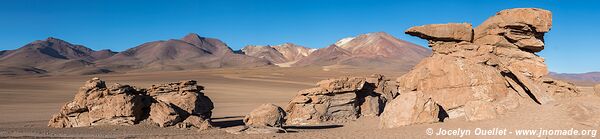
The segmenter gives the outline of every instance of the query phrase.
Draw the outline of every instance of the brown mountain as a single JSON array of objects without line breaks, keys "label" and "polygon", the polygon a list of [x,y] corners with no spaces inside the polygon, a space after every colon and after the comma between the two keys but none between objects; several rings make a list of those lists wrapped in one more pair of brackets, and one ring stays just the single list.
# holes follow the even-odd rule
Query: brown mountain
[{"label": "brown mountain", "polygon": [[600,84],[600,72],[577,73],[573,74],[574,73],[560,73],[550,72],[550,74],[549,74],[552,78],[569,81],[570,82],[572,82],[578,85],[584,85],[589,86],[597,84]]},{"label": "brown mountain", "polygon": [[109,58],[97,62],[97,66],[104,67],[118,71],[144,71],[167,70],[176,70],[193,69],[212,68],[235,67],[255,67],[272,65],[269,61],[262,59],[234,53],[225,43],[217,39],[201,37],[196,34],[189,34],[181,39],[174,39],[163,41],[148,42],[138,46],[119,53]]},{"label": "brown mountain", "polygon": [[273,46],[268,45],[266,46],[250,45],[245,47],[241,50],[243,54],[260,58],[268,60],[273,63],[279,66],[286,67],[307,56],[315,50],[290,43],[284,43],[284,44]]},{"label": "brown mountain", "polygon": [[384,32],[377,32],[360,35],[356,37],[351,37],[342,39],[329,47],[320,49],[312,53],[308,56],[297,62],[292,66],[337,66],[348,67],[371,68],[375,67],[380,68],[388,68],[408,70],[418,62],[430,54],[430,50],[418,45],[398,39]]},{"label": "brown mountain", "polygon": [[15,50],[4,51],[0,53],[0,74],[5,75],[39,74],[43,74],[47,73],[54,74],[86,74],[110,72],[109,70],[95,67],[92,62],[111,56],[115,53],[109,50],[95,51],[82,45],[75,45],[59,39],[50,37],[45,40],[41,40],[35,41]]}]

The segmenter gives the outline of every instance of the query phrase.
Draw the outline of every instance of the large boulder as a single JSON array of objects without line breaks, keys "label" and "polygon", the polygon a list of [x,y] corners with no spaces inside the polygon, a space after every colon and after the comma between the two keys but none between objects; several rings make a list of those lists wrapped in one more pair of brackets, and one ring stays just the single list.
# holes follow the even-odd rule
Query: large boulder
[{"label": "large boulder", "polygon": [[[210,118],[212,114],[212,110],[214,106],[211,100],[202,92],[204,88],[203,86],[198,86],[196,81],[192,80],[186,80],[188,81],[183,81],[157,85],[152,85],[147,91],[149,95],[154,99],[159,102],[163,102],[169,104],[169,108],[161,109],[151,109],[150,117],[155,117],[151,114],[155,113],[163,115],[159,113],[166,113],[166,109],[173,109],[181,118],[183,122],[178,125],[180,127],[193,127],[201,129],[205,129],[210,126]],[[156,120],[152,120],[155,121],[171,121],[173,117],[168,117],[167,115],[166,119]],[[163,105],[160,103],[152,103],[152,105]],[[158,110],[162,112],[153,112],[153,110]],[[156,124],[162,125],[160,122]],[[170,114],[172,112],[168,110]]]},{"label": "large boulder", "polygon": [[48,126],[57,128],[90,126],[103,125],[132,125],[146,119],[160,127],[175,126],[188,128],[193,127],[201,129],[205,129],[211,126],[210,118],[213,105],[209,98],[202,93],[203,87],[196,84],[196,81],[184,81],[160,85],[154,85],[149,89],[138,89],[128,85],[116,84],[107,88],[105,82],[97,78],[93,78],[85,83],[79,90],[75,96],[74,100],[64,105],[58,113],[52,116]]},{"label": "large boulder", "polygon": [[57,114],[53,115],[47,126],[58,128],[73,127],[79,127],[101,125],[132,125],[140,121],[143,116],[143,108],[148,107],[144,102],[144,95],[132,87],[127,85],[121,85],[117,84],[111,87],[107,88],[104,81],[97,78],[92,79],[87,81],[75,96],[74,100],[64,105]]},{"label": "large boulder", "polygon": [[391,128],[404,126],[408,125],[417,124],[432,123],[440,121],[440,110],[438,105],[430,98],[426,97],[420,92],[409,92],[402,94],[398,97],[394,99],[386,106],[384,111],[381,116],[380,121],[380,128]]},{"label": "large boulder", "polygon": [[283,126],[286,114],[284,110],[280,107],[276,105],[272,104],[264,104],[253,110],[247,115],[244,117],[243,122],[244,122],[246,126],[259,128],[266,127],[281,127]]},{"label": "large boulder", "polygon": [[317,87],[299,91],[297,95],[291,100],[286,108],[286,112],[289,114],[286,123],[291,125],[318,124],[324,122],[341,122],[356,119],[362,116],[377,116],[382,112],[386,102],[396,96],[398,92],[394,91],[397,86],[381,75],[376,74],[368,77],[344,77],[333,79],[324,80],[317,83]]},{"label": "large boulder", "polygon": [[[420,92],[425,96],[429,96],[447,112],[450,118],[463,117],[470,121],[489,119],[497,117],[496,115],[504,113],[519,106],[519,99],[527,99],[538,104],[545,104],[552,103],[556,97],[566,97],[577,96],[579,91],[572,84],[546,78],[548,74],[547,67],[544,63],[544,59],[534,53],[543,50],[543,35],[551,29],[551,13],[545,10],[532,8],[518,8],[501,11],[474,29],[474,35],[464,31],[469,29],[457,29],[456,24],[452,23],[444,25],[437,24],[421,26],[408,29],[407,34],[429,40],[433,55],[423,60],[410,71],[397,79],[400,92],[408,92],[415,91]],[[467,35],[472,35],[473,40],[463,39],[447,39],[450,37],[435,37],[436,31],[456,36]],[[444,31],[455,31],[453,34]]]}]

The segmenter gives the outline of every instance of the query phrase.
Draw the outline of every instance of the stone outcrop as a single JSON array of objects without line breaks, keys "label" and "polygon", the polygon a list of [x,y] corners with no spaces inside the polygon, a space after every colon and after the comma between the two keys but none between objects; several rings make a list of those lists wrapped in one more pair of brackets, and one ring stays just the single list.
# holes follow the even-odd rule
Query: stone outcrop
[{"label": "stone outcrop", "polygon": [[85,83],[84,85],[75,96],[74,100],[64,105],[58,113],[52,116],[48,126],[57,128],[78,127],[102,125],[132,125],[137,124],[144,120],[148,120],[153,123],[163,127],[178,125],[178,127],[195,127],[201,129],[205,129],[210,127],[210,116],[213,105],[209,98],[203,95],[202,91],[204,87],[196,85],[196,81],[185,81],[163,85],[154,86],[149,89],[143,89],[137,88],[127,85],[116,84],[110,87],[106,86],[105,82],[97,78],[93,78]]},{"label": "stone outcrop", "polygon": [[[550,11],[532,8],[518,8],[501,11],[471,31],[469,24],[440,24],[419,26],[408,29],[405,33],[428,40],[433,51],[433,55],[423,60],[409,72],[397,79],[400,92],[421,92],[424,96],[429,97],[453,118],[465,116],[467,120],[472,121],[494,118],[508,110],[513,109],[519,106],[519,99],[527,99],[539,104],[551,103],[558,96],[570,97],[579,95],[579,91],[572,84],[547,78],[548,72],[543,59],[534,53],[543,50],[544,33],[548,32],[552,25]],[[472,40],[463,38],[473,38]]]},{"label": "stone outcrop", "polygon": [[74,100],[64,105],[57,114],[54,114],[49,122],[48,126],[57,128],[72,127],[94,126],[99,125],[132,125],[142,120],[143,108],[148,106],[143,102],[144,96],[139,91],[132,87],[127,85],[121,85],[117,84],[108,88],[104,81],[95,78],[86,82],[83,87],[79,88],[78,92],[75,96]]},{"label": "stone outcrop", "polygon": [[439,106],[430,98],[426,97],[420,92],[407,92],[409,93],[404,93],[387,104],[384,111],[381,115],[379,127],[384,128],[390,128],[403,126],[415,124],[430,123],[439,122],[437,121],[443,120],[444,117],[439,115],[440,113]]},{"label": "stone outcrop", "polygon": [[382,75],[377,74],[367,77],[344,77],[333,79],[324,80],[317,83],[317,87],[299,91],[297,95],[290,101],[286,109],[288,116],[286,123],[292,125],[318,124],[324,122],[340,122],[357,119],[362,116],[377,116],[382,112],[387,101],[392,99],[397,96],[396,85],[392,83]]},{"label": "stone outcrop", "polygon": [[[197,85],[196,81],[190,80],[188,81],[184,81],[172,83],[156,85],[152,85],[147,91],[149,96],[150,96],[160,103],[152,103],[155,104],[160,104],[161,102],[165,103],[172,104],[170,108],[174,110],[182,118],[184,122],[180,123],[179,127],[193,127],[203,129],[208,128],[209,124],[204,123],[210,123],[210,118],[212,114],[212,110],[214,107],[212,101],[201,91],[205,88]],[[187,117],[193,117],[196,119],[191,121]],[[151,119],[154,116],[150,115]],[[151,109],[151,114],[153,109]]]}]

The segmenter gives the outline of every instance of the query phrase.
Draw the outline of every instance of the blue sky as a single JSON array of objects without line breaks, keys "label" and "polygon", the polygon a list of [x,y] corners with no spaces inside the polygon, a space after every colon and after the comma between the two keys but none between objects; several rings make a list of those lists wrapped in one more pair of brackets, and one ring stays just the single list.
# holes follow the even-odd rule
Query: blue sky
[{"label": "blue sky", "polygon": [[202,36],[221,39],[234,49],[239,49],[246,45],[272,45],[290,42],[313,48],[325,47],[344,37],[353,36],[365,33],[383,31],[405,40],[425,46],[427,41],[406,35],[402,31],[412,26],[436,23],[461,22],[471,23],[475,26],[502,9],[522,7],[534,7],[547,9],[553,12],[553,28],[546,36],[546,49],[538,54],[545,58],[551,72],[578,73],[594,71],[600,71],[600,36],[600,1],[558,0],[464,0],[460,1],[438,0],[431,1],[419,0],[412,1],[384,0],[257,0],[237,1],[215,0],[208,1],[176,0],[163,1],[149,0],[3,0],[0,4],[0,50],[15,49],[34,40],[40,40],[52,36],[77,44],[81,44],[96,50],[109,49],[120,51],[151,41],[179,38],[191,32],[197,33]]}]

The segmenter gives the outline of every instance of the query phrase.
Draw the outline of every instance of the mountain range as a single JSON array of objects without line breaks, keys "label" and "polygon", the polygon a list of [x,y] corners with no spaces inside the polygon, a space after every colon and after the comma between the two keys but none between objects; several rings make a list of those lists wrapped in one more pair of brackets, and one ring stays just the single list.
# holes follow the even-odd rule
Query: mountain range
[{"label": "mountain range", "polygon": [[332,68],[338,67],[367,68],[386,68],[404,70],[408,70],[423,58],[431,54],[430,50],[418,45],[398,39],[384,32],[376,32],[342,39],[325,48],[315,49],[289,43],[271,46],[248,45],[240,50],[234,51],[226,44],[218,39],[202,37],[197,34],[191,33],[179,39],[173,39],[148,42],[121,52],[114,52],[110,50],[102,50],[96,51],[82,45],[72,44],[66,41],[51,37],[44,40],[37,40],[15,50],[6,50],[0,51],[0,75],[54,75],[73,74],[82,75],[118,72],[165,71],[216,68],[244,68],[277,66],[282,67],[309,67],[314,66]]}]

